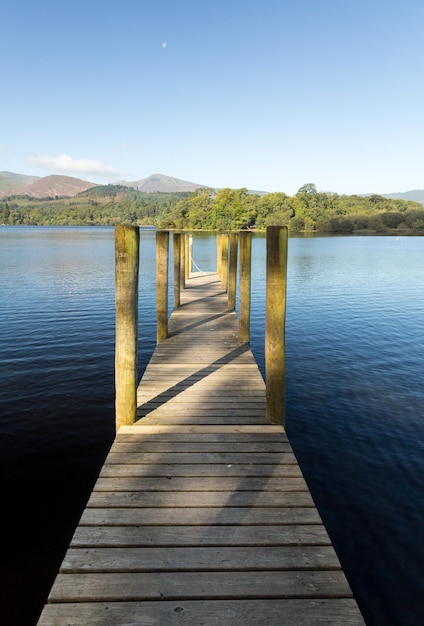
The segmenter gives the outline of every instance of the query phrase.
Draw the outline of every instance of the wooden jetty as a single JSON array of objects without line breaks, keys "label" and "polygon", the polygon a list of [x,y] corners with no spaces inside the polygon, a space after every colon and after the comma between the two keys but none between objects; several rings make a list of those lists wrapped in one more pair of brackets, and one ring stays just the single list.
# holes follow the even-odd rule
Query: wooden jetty
[{"label": "wooden jetty", "polygon": [[130,626],[167,625],[208,626],[318,626],[322,625],[357,626],[365,624],[292,450],[282,425],[273,425],[266,421],[266,387],[248,344],[239,340],[238,318],[228,303],[227,293],[216,273],[191,273],[181,294],[181,305],[173,311],[169,321],[168,338],[159,342],[139,385],[137,395],[137,420],[133,425],[121,426],[82,516],[39,621],[39,626]]}]

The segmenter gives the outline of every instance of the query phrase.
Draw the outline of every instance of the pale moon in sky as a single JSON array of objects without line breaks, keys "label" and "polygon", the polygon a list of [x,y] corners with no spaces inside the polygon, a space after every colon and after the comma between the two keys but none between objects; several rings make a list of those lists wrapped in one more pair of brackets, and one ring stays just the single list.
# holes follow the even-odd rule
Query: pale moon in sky
[{"label": "pale moon in sky", "polygon": [[168,44],[166,43],[168,42],[163,42],[162,44],[162,48],[166,48]]}]

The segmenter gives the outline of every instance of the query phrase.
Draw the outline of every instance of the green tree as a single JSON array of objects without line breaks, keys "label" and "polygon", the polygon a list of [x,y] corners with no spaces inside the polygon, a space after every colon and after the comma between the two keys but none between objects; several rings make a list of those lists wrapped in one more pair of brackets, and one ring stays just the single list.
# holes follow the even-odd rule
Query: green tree
[{"label": "green tree", "polygon": [[382,214],[381,217],[382,222],[389,228],[393,228],[394,229],[398,227],[401,223],[405,221],[405,215],[399,212],[395,211],[390,211]]},{"label": "green tree", "polygon": [[252,219],[252,210],[251,201],[248,200],[248,193],[246,188],[236,189],[225,188],[217,191],[214,202],[215,224],[216,229],[221,230],[239,230],[248,227]]},{"label": "green tree", "polygon": [[305,222],[304,218],[299,216],[294,216],[290,221],[289,226],[289,230],[295,232],[301,232],[303,231],[305,226]]},{"label": "green tree", "polygon": [[407,227],[415,231],[424,229],[424,210],[410,210],[405,213],[405,220]]},{"label": "green tree", "polygon": [[300,194],[309,194],[313,195],[318,193],[315,184],[311,183],[307,183],[307,184],[302,185],[299,189],[297,193]]}]

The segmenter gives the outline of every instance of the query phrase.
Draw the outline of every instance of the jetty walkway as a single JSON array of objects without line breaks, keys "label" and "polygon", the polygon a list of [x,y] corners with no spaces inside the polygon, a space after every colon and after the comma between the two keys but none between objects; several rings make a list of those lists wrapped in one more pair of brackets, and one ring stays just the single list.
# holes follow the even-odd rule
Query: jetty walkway
[{"label": "jetty walkway", "polygon": [[322,625],[359,626],[364,622],[282,426],[268,424],[265,417],[265,385],[248,344],[238,341],[238,319],[228,307],[227,296],[216,273],[192,273],[181,296],[181,306],[171,313],[168,338],[158,344],[138,387],[138,419],[134,425],[121,426],[82,516],[39,621],[40,626],[68,625],[139,626],[184,624],[188,626],[318,626]]}]

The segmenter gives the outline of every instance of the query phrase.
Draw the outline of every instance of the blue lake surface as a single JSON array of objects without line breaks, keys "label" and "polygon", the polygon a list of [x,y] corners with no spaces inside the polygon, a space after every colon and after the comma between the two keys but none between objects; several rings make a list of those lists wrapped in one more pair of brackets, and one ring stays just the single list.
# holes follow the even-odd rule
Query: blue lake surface
[{"label": "blue lake surface", "polygon": [[[287,373],[287,432],[368,626],[422,626],[424,622],[424,237],[315,237],[290,239],[286,339]],[[0,455],[2,492],[3,542],[1,573],[0,624],[26,626],[35,624],[75,527],[114,436],[114,234],[111,228],[0,227]],[[154,231],[141,229],[139,375],[143,372],[155,344],[155,254]],[[252,324],[251,347],[263,372],[265,280],[265,238],[258,235],[253,238]],[[193,257],[200,270],[215,270],[216,243],[213,235],[193,233]]]}]

